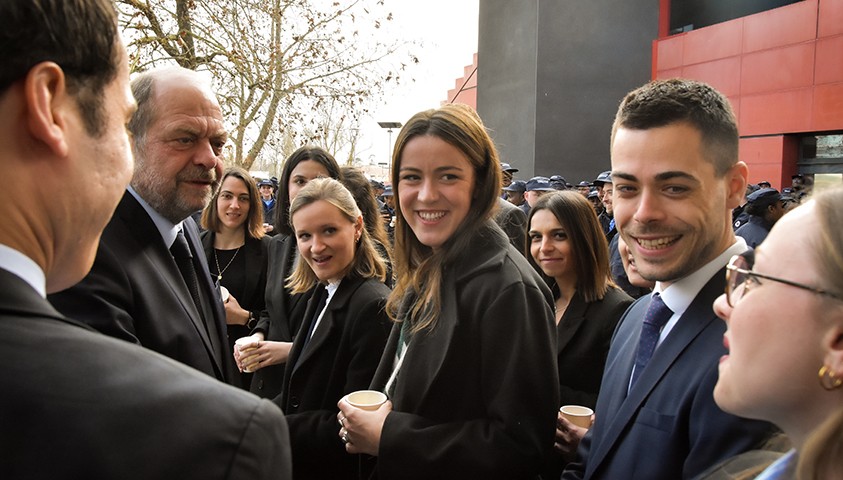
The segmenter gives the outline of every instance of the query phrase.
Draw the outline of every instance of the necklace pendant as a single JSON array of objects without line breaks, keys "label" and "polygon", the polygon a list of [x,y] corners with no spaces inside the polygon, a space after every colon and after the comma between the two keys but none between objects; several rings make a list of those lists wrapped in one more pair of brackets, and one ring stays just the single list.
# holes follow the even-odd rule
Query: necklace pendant
[{"label": "necklace pendant", "polygon": [[221,281],[222,277],[222,276],[221,274],[217,276],[218,281]]}]

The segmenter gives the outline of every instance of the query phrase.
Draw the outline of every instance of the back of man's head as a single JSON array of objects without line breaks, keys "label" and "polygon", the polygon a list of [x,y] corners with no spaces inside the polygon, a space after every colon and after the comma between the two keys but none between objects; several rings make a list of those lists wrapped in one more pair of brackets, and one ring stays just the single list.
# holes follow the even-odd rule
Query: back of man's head
[{"label": "back of man's head", "polygon": [[738,160],[738,142],[739,138],[736,119],[727,98],[707,84],[691,80],[677,79],[653,81],[627,94],[617,111],[612,130],[612,145],[618,128],[637,130],[645,130],[662,127],[676,123],[685,122],[697,129],[701,134],[705,157],[713,164],[718,175],[724,175]]},{"label": "back of man's head", "polygon": [[59,65],[64,72],[69,93],[76,96],[88,132],[96,136],[102,131],[104,118],[101,90],[116,77],[118,62],[115,47],[118,35],[116,13],[110,0],[5,0],[0,3],[0,56],[3,60],[3,67],[0,71],[0,95],[16,82],[24,78],[32,67],[41,62],[50,61]]}]

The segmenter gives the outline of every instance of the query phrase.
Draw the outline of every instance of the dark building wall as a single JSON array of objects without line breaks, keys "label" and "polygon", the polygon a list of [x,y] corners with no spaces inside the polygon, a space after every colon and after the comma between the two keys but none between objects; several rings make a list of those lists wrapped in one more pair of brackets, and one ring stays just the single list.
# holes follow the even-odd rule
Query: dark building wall
[{"label": "dark building wall", "polygon": [[536,106],[537,37],[536,32],[538,2],[534,0],[517,1],[501,0],[484,0],[479,3],[478,61],[483,71],[478,73],[477,110],[490,132],[500,153],[501,161],[511,164],[519,169],[518,178],[528,178],[532,176],[535,148]]},{"label": "dark building wall", "polygon": [[504,159],[521,170],[516,176],[523,179],[535,175],[562,174],[571,184],[583,179],[591,180],[601,171],[609,168],[609,138],[612,120],[618,104],[625,93],[651,79],[651,44],[658,34],[659,3],[651,0],[594,0],[586,1],[541,0],[529,1],[483,0],[480,4],[480,19],[478,53],[482,71],[478,79],[478,111],[493,134]]}]

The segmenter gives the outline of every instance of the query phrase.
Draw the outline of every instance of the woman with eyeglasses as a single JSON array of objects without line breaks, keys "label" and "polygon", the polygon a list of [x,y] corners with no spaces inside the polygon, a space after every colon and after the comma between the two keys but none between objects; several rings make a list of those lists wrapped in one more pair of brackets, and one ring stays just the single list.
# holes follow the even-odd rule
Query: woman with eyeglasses
[{"label": "woman with eyeglasses", "polygon": [[797,455],[811,432],[843,405],[843,231],[843,189],[837,188],[818,195],[812,200],[784,216],[773,228],[766,240],[755,250],[733,258],[727,268],[727,292],[714,302],[715,312],[728,323],[723,342],[730,352],[720,360],[719,379],[714,391],[715,400],[722,409],[733,414],[775,423],[789,438],[795,448],[770,466],[757,479],[793,478]]}]

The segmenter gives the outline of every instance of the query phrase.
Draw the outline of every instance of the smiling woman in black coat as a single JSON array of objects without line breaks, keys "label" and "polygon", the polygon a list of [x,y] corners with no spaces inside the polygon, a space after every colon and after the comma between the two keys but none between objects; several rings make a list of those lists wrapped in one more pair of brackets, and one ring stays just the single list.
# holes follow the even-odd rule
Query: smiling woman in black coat
[{"label": "smiling woman in black coat", "polygon": [[496,149],[477,114],[467,106],[453,104],[413,115],[398,135],[393,160],[393,181],[397,210],[394,258],[396,285],[388,303],[390,314],[397,320],[371,386],[387,393],[391,399],[375,411],[366,411],[340,401],[340,432],[348,452],[375,455],[377,479],[535,479],[550,449],[558,399],[551,301],[550,291],[492,219],[499,193],[501,173]]}]

